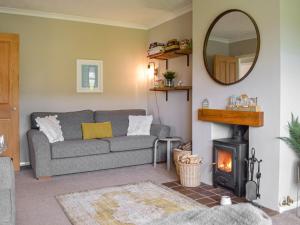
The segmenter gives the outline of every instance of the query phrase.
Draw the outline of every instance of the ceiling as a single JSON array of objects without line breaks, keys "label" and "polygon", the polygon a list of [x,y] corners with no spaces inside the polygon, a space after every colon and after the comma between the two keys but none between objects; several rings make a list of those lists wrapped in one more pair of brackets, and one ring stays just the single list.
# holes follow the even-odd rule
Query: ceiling
[{"label": "ceiling", "polygon": [[257,34],[253,23],[248,16],[243,13],[239,12],[232,12],[228,14],[227,14],[223,17],[217,22],[212,30],[210,39],[221,40],[225,42],[235,42],[237,41],[251,39],[256,38]]},{"label": "ceiling", "polygon": [[149,29],[176,17],[192,10],[192,0],[87,0],[89,1],[83,0],[0,0],[0,12],[43,17],[80,21],[119,26],[143,29]]}]

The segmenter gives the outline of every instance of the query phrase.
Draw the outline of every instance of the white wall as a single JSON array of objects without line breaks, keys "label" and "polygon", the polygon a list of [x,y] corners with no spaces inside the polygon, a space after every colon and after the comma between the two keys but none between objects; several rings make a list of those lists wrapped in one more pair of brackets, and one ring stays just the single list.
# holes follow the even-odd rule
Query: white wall
[{"label": "white wall", "polygon": [[[279,154],[280,142],[276,139],[280,134],[280,31],[279,27],[280,21],[280,17],[279,0],[267,0],[263,1],[257,0],[250,1],[246,0],[229,0],[225,1],[213,0],[199,0],[193,2],[193,91],[193,150],[204,158],[204,163],[202,169],[202,181],[208,183],[212,183],[211,170],[212,148],[213,126],[211,123],[203,122],[197,120],[197,111],[201,106],[201,101],[205,98],[209,99],[211,108],[224,108],[228,97],[233,94],[241,94],[245,93],[250,96],[257,97],[265,113],[265,123],[264,127],[258,128],[250,128],[249,133],[250,147],[255,147],[257,151],[257,157],[263,159],[262,169],[261,192],[261,200],[258,202],[270,208],[278,209],[279,175]],[[210,78],[204,66],[202,54],[204,41],[206,32],[214,18],[224,11],[233,8],[237,8],[248,12],[257,22],[261,35],[261,51],[256,65],[252,73],[244,80],[236,85],[226,86],[219,85]]]},{"label": "white wall", "polygon": [[[157,101],[162,123],[171,127],[171,135],[179,136],[186,140],[191,140],[192,123],[191,116],[192,103],[191,97],[188,103],[186,99],[186,92],[169,92],[168,102],[165,99],[165,93],[157,92]],[[177,38],[178,40],[185,39],[192,39],[192,13],[190,12],[149,30],[149,43],[158,41],[159,42],[166,42],[173,38]],[[191,85],[192,81],[192,54],[190,57],[190,65],[188,68],[187,65],[186,56],[176,58],[169,60],[169,70],[175,71],[178,76],[175,81],[182,80],[184,85]],[[148,92],[148,112],[154,115],[156,122],[158,121],[158,112],[156,102],[156,97],[154,92]],[[160,76],[166,70],[165,65],[165,61],[149,60],[151,61],[155,61],[156,65],[159,65],[159,72]]]},{"label": "white wall", "polygon": [[[299,68],[300,56],[300,28],[299,24],[300,20],[300,13],[299,15],[300,4],[300,0],[281,0],[281,8],[280,12],[281,20],[281,33],[280,31],[281,39],[281,101],[282,105],[281,110],[281,136],[288,136],[287,122],[291,120],[291,112],[296,116],[300,116],[300,94],[299,90],[300,80]],[[280,153],[280,171],[279,194],[279,198],[281,199],[285,196],[289,195],[296,200],[296,195],[297,191],[296,186],[296,165],[299,161],[299,158],[285,143],[281,142]]]}]

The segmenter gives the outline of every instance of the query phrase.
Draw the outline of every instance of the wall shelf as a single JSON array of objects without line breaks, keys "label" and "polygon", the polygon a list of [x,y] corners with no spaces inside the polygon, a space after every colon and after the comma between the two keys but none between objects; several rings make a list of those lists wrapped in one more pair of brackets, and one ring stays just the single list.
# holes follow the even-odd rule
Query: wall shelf
[{"label": "wall shelf", "polygon": [[158,91],[165,92],[166,94],[166,101],[168,101],[168,92],[171,91],[171,92],[178,91],[186,91],[187,93],[187,101],[189,101],[190,91],[192,88],[192,86],[179,86],[177,87],[167,87],[155,88],[151,88],[150,91]]},{"label": "wall shelf", "polygon": [[173,50],[160,53],[154,55],[148,56],[148,58],[153,59],[161,60],[165,60],[166,62],[166,69],[168,69],[168,60],[174,58],[184,56],[188,57],[187,58],[187,66],[189,66],[189,55],[192,54],[192,49],[181,49],[177,50]]},{"label": "wall shelf", "polygon": [[199,109],[198,112],[198,120],[210,122],[239,125],[245,125],[253,127],[260,127],[264,125],[264,112],[259,112],[237,111],[228,110],[212,109]]}]

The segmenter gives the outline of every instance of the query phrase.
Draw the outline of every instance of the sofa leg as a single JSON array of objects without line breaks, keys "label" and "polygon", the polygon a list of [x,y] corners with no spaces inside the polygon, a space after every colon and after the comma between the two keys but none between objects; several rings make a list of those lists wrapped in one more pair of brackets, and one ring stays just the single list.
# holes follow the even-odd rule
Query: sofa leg
[{"label": "sofa leg", "polygon": [[37,177],[37,180],[51,180],[52,177],[50,176],[40,176],[42,177]]}]

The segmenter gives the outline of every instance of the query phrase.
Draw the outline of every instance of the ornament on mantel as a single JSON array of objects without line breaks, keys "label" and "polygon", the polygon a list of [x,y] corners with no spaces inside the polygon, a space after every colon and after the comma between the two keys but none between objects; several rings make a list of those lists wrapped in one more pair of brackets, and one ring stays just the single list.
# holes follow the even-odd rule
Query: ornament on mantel
[{"label": "ornament on mantel", "polygon": [[202,108],[204,109],[208,109],[209,107],[209,102],[207,98],[203,100],[202,103]]},{"label": "ornament on mantel", "polygon": [[258,104],[258,99],[257,97],[249,98],[248,95],[244,94],[243,94],[239,96],[234,95],[230,96],[229,99],[228,103],[226,107],[227,110],[246,111],[250,111],[257,112],[261,111],[261,107]]}]

